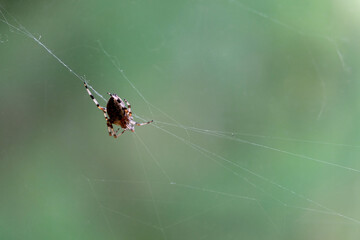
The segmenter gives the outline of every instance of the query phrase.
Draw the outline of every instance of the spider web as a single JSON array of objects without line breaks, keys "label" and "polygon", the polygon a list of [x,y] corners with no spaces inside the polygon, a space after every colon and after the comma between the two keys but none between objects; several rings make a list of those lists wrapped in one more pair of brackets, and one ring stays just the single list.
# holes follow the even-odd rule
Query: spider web
[{"label": "spider web", "polygon": [[[16,140],[6,129],[0,142],[7,148],[1,152],[4,168],[3,181],[5,185],[1,224],[5,227],[1,234],[7,237],[99,239],[358,239],[360,235],[359,182],[360,167],[357,160],[359,155],[358,134],[355,123],[357,118],[357,73],[354,69],[358,59],[357,37],[351,29],[359,22],[353,15],[343,13],[352,10],[350,2],[336,5],[340,10],[328,17],[322,8],[324,3],[295,6],[279,1],[258,4],[233,1],[222,3],[217,1],[184,3],[175,10],[162,1],[150,6],[145,3],[123,2],[119,11],[128,12],[118,24],[111,18],[110,25],[121,29],[122,43],[106,37],[107,33],[115,34],[114,30],[104,31],[100,38],[82,37],[78,43],[71,37],[68,45],[61,45],[56,53],[47,45],[57,41],[58,33],[45,37],[32,33],[2,7],[0,12],[3,28],[0,36],[5,58],[11,55],[12,43],[20,48],[21,61],[5,60],[2,69],[9,79],[27,79],[15,72],[25,63],[30,64],[23,54],[40,54],[39,46],[45,50],[46,54],[35,57],[41,62],[47,57],[57,60],[43,68],[35,64],[23,70],[31,81],[23,80],[14,86],[6,80],[9,92],[1,91],[4,104],[16,91],[33,106],[38,106],[36,116],[15,99],[11,108],[4,106],[3,120],[9,111],[19,123],[23,122],[13,109],[20,109],[25,121],[41,132],[20,128],[16,130],[24,139]],[[136,121],[154,120],[153,124],[137,128],[135,134],[127,133],[117,140],[107,137],[105,120],[89,98],[79,81],[71,81],[69,73],[81,81],[86,81],[102,106],[107,103],[101,92],[111,91],[130,100]],[[71,24],[85,17],[87,24],[100,21],[92,18],[92,6],[101,16],[114,14],[109,6],[97,9],[91,1],[85,15],[74,14]],[[177,15],[170,18],[175,27],[169,28],[155,15],[159,11],[155,6],[162,6]],[[153,17],[148,26],[156,35],[142,27],[144,21],[131,15],[149,7]],[[37,94],[42,87],[44,92],[34,99],[26,93]],[[74,7],[75,12],[85,5],[81,0]],[[335,24],[329,23],[345,16],[345,21]],[[59,74],[59,63],[67,71]],[[36,45],[24,40],[24,36],[30,38]],[[68,22],[53,24],[52,29]],[[65,10],[74,1],[63,4]],[[141,34],[133,33],[132,29],[139,29]],[[28,88],[18,90],[22,83]],[[49,17],[45,14],[38,24]],[[13,126],[8,120],[2,124]],[[56,124],[55,130],[48,122]],[[85,64],[83,58],[91,58]],[[38,32],[47,32],[39,27]],[[308,19],[301,14],[309,14]]]}]

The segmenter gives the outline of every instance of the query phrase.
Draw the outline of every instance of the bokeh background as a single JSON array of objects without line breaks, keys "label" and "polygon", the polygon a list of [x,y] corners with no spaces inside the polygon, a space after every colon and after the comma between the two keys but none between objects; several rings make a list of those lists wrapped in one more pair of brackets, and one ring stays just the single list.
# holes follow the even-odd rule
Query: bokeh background
[{"label": "bokeh background", "polygon": [[[136,128],[136,133],[127,132],[117,140],[108,136],[104,118],[88,96],[81,81],[35,41],[7,24],[0,21],[0,239],[313,239],[360,239],[360,137],[359,124],[360,3],[354,0],[308,1],[252,1],[248,0],[168,1],[160,0],[144,1],[130,0],[96,1],[92,0],[36,1],[2,1],[0,18],[17,27],[21,24],[75,72],[89,81],[90,85],[106,98],[106,92],[113,92],[130,101],[138,121],[154,119],[154,124]],[[97,96],[102,106],[107,103]]]}]

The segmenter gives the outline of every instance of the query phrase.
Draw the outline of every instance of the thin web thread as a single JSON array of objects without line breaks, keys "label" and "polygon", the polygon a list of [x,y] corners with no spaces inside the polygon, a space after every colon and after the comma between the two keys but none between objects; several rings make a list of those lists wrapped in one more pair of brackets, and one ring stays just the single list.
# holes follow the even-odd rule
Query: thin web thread
[{"label": "thin web thread", "polygon": [[[164,227],[163,228],[163,223],[159,213],[158,205],[156,201],[154,196],[153,189],[151,182],[149,180],[148,172],[147,172],[144,161],[140,155],[141,154],[138,154],[141,161],[141,165],[146,179],[147,185],[150,193],[151,199],[152,204],[153,202],[153,207],[156,214],[157,221],[159,225],[160,230],[162,234],[163,239],[167,239],[166,233]],[[134,133],[137,138],[144,144],[140,137],[135,133]],[[136,146],[138,150],[137,142],[136,145]],[[137,151],[138,153],[140,152],[138,151]],[[156,162],[157,164],[157,161]]]},{"label": "thin web thread", "polygon": [[[224,157],[210,151],[183,138],[178,136],[167,130],[162,128],[157,125],[152,125],[155,127],[163,131],[177,139],[183,142],[187,145],[205,155],[211,160],[216,161],[221,166],[225,169],[240,177],[254,187],[259,190],[266,193],[274,199],[285,207],[289,207],[289,205],[278,199],[273,196],[263,189],[259,187],[238,173],[220,163],[217,159],[221,160],[234,166],[258,178],[279,188],[280,189],[285,191],[307,202],[315,205],[325,210],[329,214],[333,215],[338,216],[351,221],[355,223],[360,224],[360,220],[350,217],[336,211],[317,202],[284,186],[263,176],[240,165]],[[214,158],[208,156],[208,155],[216,157]],[[302,207],[295,207],[300,209]]]},{"label": "thin web thread", "polygon": [[[261,179],[266,182],[270,183],[287,192],[319,207],[327,211],[315,210],[317,209],[304,208],[293,206],[292,207],[306,210],[338,216],[349,220],[359,224],[360,221],[342,214],[298,193],[283,186],[250,170],[243,167],[223,157],[178,136],[156,125],[153,126],[157,128],[185,143],[206,156],[212,159],[216,158],[231,164]],[[3,19],[0,19],[3,23],[7,24],[8,27],[32,39],[42,47],[62,65],[80,80],[86,83],[86,79],[75,72],[59,58],[37,38],[27,30],[12,17],[18,25],[20,27],[17,27],[9,23],[2,11],[0,10]],[[187,130],[197,131],[202,133],[229,139],[233,139],[230,137],[220,133],[211,132],[208,130],[196,130],[189,127],[185,127],[167,114],[156,107],[148,101],[127,77],[114,60],[112,60],[113,64],[121,73],[124,78],[133,88],[149,107],[149,111],[153,115],[150,106],[161,112],[170,119],[176,123],[175,125],[184,129],[188,134]],[[240,139],[235,139],[236,141],[279,152],[297,157],[315,161],[317,162],[352,171],[360,172],[360,170],[355,169],[337,164],[332,163],[298,154],[293,153],[283,150],[274,148]],[[241,3],[237,2],[244,9],[269,20],[299,34],[305,34],[300,31],[298,31],[290,26],[253,9],[249,8]],[[336,44],[336,50],[343,65],[343,67],[346,67],[343,57]],[[100,97],[105,101],[107,100],[93,88],[89,84],[89,88],[91,89]],[[159,227],[140,221],[142,223],[153,227],[157,229],[163,229],[167,227]],[[232,171],[236,176],[242,176],[236,172],[228,168],[226,169]],[[280,200],[278,201],[286,207],[291,207]],[[97,199],[98,203],[103,209],[108,209],[100,203]],[[248,181],[251,184],[259,190],[263,191],[257,186]],[[111,60],[111,56],[104,50],[103,51]],[[127,216],[118,211],[118,214],[131,218],[131,216]],[[184,186],[173,182],[171,182],[173,185]],[[92,190],[96,194],[95,188],[91,185]],[[88,178],[89,184],[91,184],[91,182]],[[242,177],[246,182],[246,178]],[[226,168],[222,163],[221,165]]]},{"label": "thin web thread", "polygon": [[351,67],[348,67],[340,50],[337,41],[333,38],[326,36],[318,34],[309,34],[285,22],[273,17],[268,15],[268,14],[261,12],[247,5],[240,1],[234,0],[229,0],[230,3],[256,16],[260,17],[269,21],[276,25],[301,36],[306,36],[313,37],[325,40],[331,44],[332,44],[338,57],[338,58],[342,65],[343,70],[347,73],[351,71]]},{"label": "thin web thread", "polygon": [[[14,17],[10,14],[0,5],[0,12],[1,16],[5,19],[0,19],[0,21],[6,24],[10,29],[11,30],[9,31],[14,30],[32,39],[33,40],[43,48],[53,57],[62,65],[72,74],[82,82],[86,82],[89,88],[97,95],[106,102],[107,100],[98,92],[90,85],[89,85],[87,80],[82,76],[77,73],[73,70],[66,64],[57,56],[41,41],[40,42],[40,38],[37,38],[31,33],[22,25],[17,21],[15,17]],[[3,12],[3,11],[7,13],[16,23],[18,27],[8,22],[8,21]]]}]

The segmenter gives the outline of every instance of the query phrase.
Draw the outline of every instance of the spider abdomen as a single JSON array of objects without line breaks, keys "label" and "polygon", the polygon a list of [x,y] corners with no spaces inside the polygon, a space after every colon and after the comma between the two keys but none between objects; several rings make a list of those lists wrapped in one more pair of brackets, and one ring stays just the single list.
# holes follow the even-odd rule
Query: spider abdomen
[{"label": "spider abdomen", "polygon": [[126,124],[125,113],[126,107],[121,105],[121,101],[120,104],[115,98],[111,97],[108,102],[107,105],[107,111],[109,118],[109,119],[112,124],[119,125],[123,128],[126,128]]}]

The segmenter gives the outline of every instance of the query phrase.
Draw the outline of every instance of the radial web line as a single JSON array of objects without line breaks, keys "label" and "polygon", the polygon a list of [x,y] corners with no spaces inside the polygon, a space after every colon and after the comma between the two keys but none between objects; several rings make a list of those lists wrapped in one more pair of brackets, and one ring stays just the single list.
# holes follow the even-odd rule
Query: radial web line
[{"label": "radial web line", "polygon": [[210,135],[230,140],[235,141],[246,144],[251,145],[262,148],[278,152],[292,156],[317,162],[322,164],[331,166],[355,172],[360,173],[360,170],[353,168],[334,163],[329,162],[315,158],[300,154],[294,153],[284,150],[272,147],[265,145],[252,142],[238,138],[235,138],[231,137],[221,134],[217,134],[207,133]]},{"label": "radial web line", "polygon": [[[216,195],[220,195],[225,197],[234,198],[241,200],[260,202],[260,200],[256,198],[230,193],[215,190],[207,188],[200,187],[192,185],[172,182],[173,183],[156,182],[152,181],[151,184],[167,185],[171,185],[173,186],[191,190],[194,191],[211,193]],[[276,201],[280,203],[281,203],[282,206],[288,208],[298,209],[312,212],[335,216],[339,216],[343,218],[345,217],[339,215],[338,213],[331,211],[327,211],[316,209],[306,207],[302,207],[291,205],[288,204],[280,201]],[[91,181],[101,182],[124,183],[136,183],[147,184],[147,182],[146,181],[136,180],[129,180],[107,179],[99,179],[95,178]],[[155,228],[159,229],[159,227],[155,226],[154,225]]]},{"label": "radial web line", "polygon": [[[96,191],[92,183],[92,181],[98,181],[95,179],[96,180],[91,180],[91,179],[85,176],[84,177],[86,180],[88,182],[93,194],[94,194],[94,197],[98,204],[101,210],[102,209],[104,209],[108,211],[122,216],[126,218],[139,223],[146,226],[153,228],[157,230],[159,230],[161,229],[157,226],[139,219],[124,213],[118,210],[112,209],[108,207],[103,205],[99,199],[98,194],[97,196]],[[106,216],[105,213],[103,213],[104,218],[108,221]],[[115,236],[114,233],[113,235]],[[102,210],[101,211],[103,212]]]},{"label": "radial web line", "polygon": [[[351,221],[355,223],[360,224],[360,220],[347,216],[338,212],[319,203],[303,195],[291,190],[284,186],[275,182],[248,169],[240,165],[221,156],[208,150],[193,143],[187,140],[172,133],[171,132],[156,125],[152,125],[152,126],[161,130],[183,142],[187,145],[200,152],[203,152],[205,156],[212,160],[214,160],[208,157],[208,155],[211,155],[218,159],[228,163],[262,180],[275,186],[284,191],[288,192],[297,197],[309,203],[311,203],[335,215]],[[280,200],[276,201],[287,207],[293,207],[285,203]],[[232,171],[235,175],[241,176],[236,172],[235,172],[229,168],[222,166],[226,169]],[[258,186],[254,186],[260,190]],[[277,198],[271,197],[275,200]]]},{"label": "radial web line", "polygon": [[99,40],[98,43],[101,50],[110,61],[115,68],[120,72],[122,76],[127,82],[135,91],[142,99],[147,105],[150,113],[154,119],[154,115],[151,109],[151,107],[157,110],[171,120],[177,124],[178,126],[183,128],[186,132],[189,138],[190,138],[190,136],[186,128],[184,128],[182,124],[177,121],[177,120],[166,113],[148,101],[144,96],[135,86],[130,80],[127,76],[124,71],[120,66],[118,58],[115,56],[110,55],[104,48],[101,42]]},{"label": "radial web line", "polygon": [[[14,17],[10,14],[4,9],[0,6],[0,12],[4,19],[0,19],[3,23],[7,24],[10,28],[30,38],[43,48],[53,57],[63,66],[71,73],[82,82],[86,82],[89,88],[94,91],[96,95],[97,95],[101,98],[106,102],[108,101],[89,84],[85,77],[82,76],[77,73],[73,70],[64,62],[57,56],[41,41],[37,38],[31,33],[22,25],[17,21],[15,17]],[[8,21],[4,16],[4,14],[2,10],[6,12],[16,23],[19,26],[17,27],[10,23]]]},{"label": "radial web line", "polygon": [[[161,233],[162,233],[163,239],[167,239],[166,233],[160,216],[158,207],[154,196],[152,184],[150,183],[148,173],[146,169],[145,164],[143,159],[140,155],[139,152],[139,148],[137,143],[136,142],[137,153],[138,151],[138,156],[141,162],[142,169],[144,173],[146,180],[151,199],[156,215],[158,223],[159,224]],[[144,144],[140,137],[134,132],[135,136]],[[149,153],[151,152],[149,151],[148,151]]]},{"label": "radial web line", "polygon": [[230,0],[230,2],[242,9],[252,14],[267,20],[275,24],[276,25],[295,33],[301,36],[304,36],[313,37],[325,40],[334,46],[336,54],[338,58],[342,65],[344,72],[349,72],[351,69],[345,63],[343,55],[339,49],[337,41],[331,37],[318,34],[309,34],[301,30],[296,28],[293,26],[268,15],[268,14],[262,12],[253,8],[252,8],[245,4],[237,0]]},{"label": "radial web line", "polygon": [[163,168],[151,152],[148,147],[140,137],[134,132],[134,134],[135,134],[137,138],[144,147],[150,156],[156,164],[168,181],[170,184],[172,181],[172,179],[170,177]]},{"label": "radial web line", "polygon": [[101,213],[105,220],[107,224],[108,228],[109,228],[113,238],[116,239],[115,236],[114,232],[112,228],[108,218],[107,218],[105,213],[104,213],[103,209],[105,209],[103,205],[99,199],[98,195],[97,195],[93,185],[91,182],[91,180],[85,176],[84,176],[89,185],[90,188],[94,197],[94,198],[98,205],[100,209]]},{"label": "radial web line", "polygon": [[[229,136],[220,132],[221,131],[214,131],[196,128],[188,127],[187,129],[192,131],[209,135],[226,139],[233,141],[235,141],[246,144],[251,145],[258,147],[285,154],[295,157],[309,160],[323,164],[343,169],[354,172],[360,173],[360,170],[342,165],[340,164],[328,162],[324,160],[322,160],[304,155],[302,154],[293,153],[288,151],[276,148],[261,144],[249,141],[239,138],[233,136]],[[154,123],[158,123],[155,119]],[[163,124],[163,121],[159,123]],[[172,125],[170,124],[165,124],[168,125]]]},{"label": "radial web line", "polygon": [[[293,142],[299,142],[312,144],[327,145],[343,147],[358,148],[360,148],[360,146],[356,145],[338,143],[319,141],[314,141],[310,140],[293,138],[279,137],[272,136],[247,133],[232,131],[233,132],[227,131],[215,130],[209,129],[205,129],[194,127],[182,125],[181,127],[185,128],[187,130],[195,132],[207,134],[208,133],[212,133],[216,134],[217,133],[231,136],[233,137],[237,135],[247,137],[261,138],[266,139],[277,140]],[[176,124],[160,121],[154,119],[154,123],[163,125],[167,126],[178,127],[180,128],[180,126]]]}]

